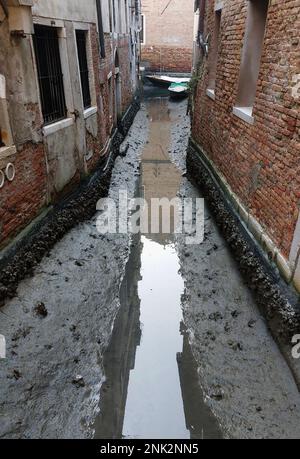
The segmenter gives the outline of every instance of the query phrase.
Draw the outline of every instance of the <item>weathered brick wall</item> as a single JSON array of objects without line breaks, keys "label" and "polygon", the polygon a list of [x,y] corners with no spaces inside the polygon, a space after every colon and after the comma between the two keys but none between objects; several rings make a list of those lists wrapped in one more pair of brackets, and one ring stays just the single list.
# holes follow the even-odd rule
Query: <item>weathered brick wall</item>
[{"label": "weathered brick wall", "polygon": [[142,5],[142,13],[145,19],[144,35],[145,41],[142,47],[142,60],[150,71],[186,72],[191,72],[192,64],[192,55],[194,28],[194,0],[173,0],[171,3],[164,0],[143,0]]},{"label": "weathered brick wall", "polygon": [[[96,25],[91,26],[91,33],[92,55],[95,79],[96,94],[98,110],[97,116],[98,132],[97,136],[93,136],[87,129],[86,134],[87,151],[93,151],[94,153],[92,158],[88,160],[87,164],[88,172],[92,172],[96,166],[101,156],[105,151],[104,149],[111,134],[112,126],[116,118],[114,98],[115,98],[115,71],[112,39],[109,33],[105,35],[105,59],[100,58],[99,40]],[[116,46],[119,58],[119,62],[121,79],[122,112],[125,112],[131,103],[133,96],[130,68],[130,43],[128,37],[123,37],[117,41]],[[109,76],[111,73],[112,93],[110,100],[109,85]]]},{"label": "weathered brick wall", "polygon": [[[9,35],[8,23],[6,19],[0,26],[0,74],[5,76],[6,95],[8,103],[8,108],[13,140],[17,147],[16,153],[6,157],[6,152],[0,154],[0,170],[4,173],[8,163],[14,164],[15,172],[15,178],[11,181],[5,179],[4,185],[0,190],[0,248],[6,244],[38,215],[48,201],[46,156],[44,145],[38,142],[39,135],[42,122],[37,97],[31,98],[30,92],[34,85],[34,76],[32,67],[30,63],[31,54],[30,37],[22,38],[14,38]],[[23,62],[18,56],[24,57]],[[22,97],[26,91],[26,98]]]},{"label": "weathered brick wall", "polygon": [[91,25],[91,35],[92,55],[94,72],[96,96],[98,110],[97,115],[98,132],[96,137],[86,130],[86,136],[87,152],[93,151],[93,157],[87,161],[87,166],[88,172],[92,172],[96,166],[103,152],[104,147],[109,137],[111,128],[110,113],[108,90],[108,75],[112,68],[112,57],[111,53],[112,45],[110,36],[105,36],[105,46],[106,54],[105,59],[100,59],[100,52],[99,41],[96,24]]},{"label": "weathered brick wall", "polygon": [[122,108],[122,112],[125,112],[129,106],[132,100],[133,95],[131,79],[130,64],[130,41],[129,37],[124,37],[119,39],[118,46],[119,58],[121,81],[121,90]]},{"label": "weathered brick wall", "polygon": [[45,154],[43,144],[36,144],[29,143],[22,146],[22,149],[17,153],[13,162],[16,172],[15,178],[13,182],[6,181],[3,188],[0,191],[0,247],[6,242],[15,235],[35,218],[46,204],[47,198],[47,175]]},{"label": "weathered brick wall", "polygon": [[142,46],[142,59],[147,65],[147,69],[154,72],[159,71],[174,72],[183,73],[187,73],[191,72],[192,64],[192,49],[169,46]]},{"label": "weathered brick wall", "polygon": [[[74,144],[71,154],[75,164],[74,174],[65,186],[56,193],[54,187],[56,172],[59,167],[58,160],[58,154],[66,156],[66,148],[57,141],[55,134],[49,148],[42,134],[42,118],[39,104],[35,102],[38,97],[38,89],[35,85],[34,65],[29,66],[27,62],[32,62],[33,54],[30,45],[30,36],[13,40],[9,36],[7,24],[0,26],[0,44],[2,44],[0,55],[0,72],[6,76],[9,98],[11,124],[15,143],[18,151],[16,155],[8,159],[15,165],[16,175],[13,182],[6,181],[4,186],[0,191],[0,249],[4,246],[36,217],[50,201],[56,202],[64,195],[75,189],[83,175],[94,171],[101,156],[106,152],[105,148],[111,135],[112,127],[115,123],[114,103],[110,104],[108,76],[112,73],[112,102],[114,98],[114,61],[112,37],[107,33],[105,37],[106,55],[105,59],[100,58],[99,41],[96,24],[91,24],[91,55],[94,72],[96,99],[98,110],[97,114],[91,116],[96,119],[97,133],[88,127],[90,120],[83,121],[81,112],[81,123],[86,122],[86,129],[80,131],[85,138],[82,143],[86,142],[87,153],[93,152],[91,159],[83,160],[83,152],[78,150],[76,135],[78,135],[79,123],[63,130],[69,141],[67,145]],[[122,80],[122,111],[125,112],[132,100],[133,95],[130,74],[130,42],[127,35],[117,42]],[[31,69],[32,75],[28,78],[19,77],[15,69],[23,65]],[[7,59],[14,54],[19,65],[13,65],[12,59]],[[4,163],[0,156],[0,170],[6,167]]]},{"label": "weathered brick wall", "polygon": [[[248,124],[237,117],[233,113],[237,95],[242,49],[246,22],[247,0],[225,0],[222,14],[221,31],[216,86],[216,99],[212,100],[207,96],[209,59],[204,59],[202,79],[198,85],[196,93],[192,132],[193,138],[205,151],[216,167],[225,177],[232,189],[262,226],[286,258],[288,258],[299,211],[300,199],[300,100],[292,96],[292,82],[294,75],[300,74],[300,2],[293,0],[282,1],[274,0],[270,2],[264,45],[253,113],[254,125]],[[208,1],[205,23],[205,34],[209,33],[213,34],[214,14],[214,1]]]}]

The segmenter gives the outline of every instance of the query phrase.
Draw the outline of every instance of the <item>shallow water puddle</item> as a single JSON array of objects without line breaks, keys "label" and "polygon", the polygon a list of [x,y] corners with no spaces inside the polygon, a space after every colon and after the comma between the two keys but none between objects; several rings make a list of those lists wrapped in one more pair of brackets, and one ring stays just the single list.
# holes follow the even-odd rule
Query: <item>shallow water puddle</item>
[{"label": "shallow water puddle", "polygon": [[170,245],[165,247],[143,237],[142,267],[141,271],[142,279],[139,284],[138,294],[141,300],[141,311],[142,337],[141,344],[137,351],[135,367],[130,376],[126,409],[124,423],[123,436],[133,438],[189,438],[189,433],[186,428],[181,393],[178,367],[176,357],[182,348],[182,338],[179,327],[182,320],[180,301],[184,288],[183,281],[178,274],[179,268],[178,259],[174,248]]},{"label": "shallow water puddle", "polygon": [[[179,273],[180,267],[172,235],[160,233],[152,235],[136,236],[120,293],[121,307],[115,326],[111,342],[105,357],[105,369],[106,379],[101,392],[101,412],[95,426],[96,438],[186,439],[193,438],[220,438],[219,430],[215,420],[203,400],[203,396],[198,380],[197,369],[193,358],[183,320],[181,305],[181,297],[184,292],[184,281]],[[149,141],[144,150],[141,162],[141,179],[140,186],[141,194],[149,204],[151,198],[175,198],[181,182],[181,174],[170,160],[168,153],[171,135],[171,122],[167,99],[158,98],[149,101],[147,105],[150,122]]]}]

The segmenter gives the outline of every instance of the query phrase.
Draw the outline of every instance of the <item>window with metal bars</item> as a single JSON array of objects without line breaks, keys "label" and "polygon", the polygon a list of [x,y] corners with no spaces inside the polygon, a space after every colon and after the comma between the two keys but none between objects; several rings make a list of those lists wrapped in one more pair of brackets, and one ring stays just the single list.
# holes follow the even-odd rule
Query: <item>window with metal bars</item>
[{"label": "window with metal bars", "polygon": [[39,82],[41,102],[43,115],[45,124],[50,124],[60,120],[66,118],[67,112],[64,89],[63,78],[60,55],[58,34],[56,28],[36,25],[35,28],[34,42]]},{"label": "window with metal bars", "polygon": [[85,31],[81,30],[77,30],[76,35],[78,55],[80,73],[82,90],[83,104],[85,109],[91,107],[91,100],[89,80],[89,73],[87,55],[87,47],[86,39],[87,35]]}]

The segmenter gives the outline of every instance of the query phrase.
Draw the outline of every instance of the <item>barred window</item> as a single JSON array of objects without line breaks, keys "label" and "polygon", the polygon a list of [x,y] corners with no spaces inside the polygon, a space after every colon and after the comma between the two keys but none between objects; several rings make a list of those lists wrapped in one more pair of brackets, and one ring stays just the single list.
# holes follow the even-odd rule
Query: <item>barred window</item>
[{"label": "barred window", "polygon": [[60,55],[58,34],[56,28],[36,25],[35,28],[34,42],[37,66],[40,92],[42,111],[45,124],[49,124],[60,120],[66,118],[67,112],[64,89],[63,78]]},{"label": "barred window", "polygon": [[83,104],[85,109],[91,107],[91,97],[90,92],[89,75],[87,55],[86,42],[86,32],[82,30],[77,30],[76,35],[78,55],[79,66],[81,81],[82,94],[83,100]]}]

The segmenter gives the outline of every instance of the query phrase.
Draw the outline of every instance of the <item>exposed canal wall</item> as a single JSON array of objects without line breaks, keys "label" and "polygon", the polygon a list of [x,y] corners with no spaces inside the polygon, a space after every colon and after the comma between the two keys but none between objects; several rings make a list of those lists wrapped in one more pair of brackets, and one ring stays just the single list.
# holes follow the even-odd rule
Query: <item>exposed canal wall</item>
[{"label": "exposed canal wall", "polygon": [[[115,319],[120,307],[119,292],[129,254],[131,239],[129,235],[124,234],[100,235],[96,227],[98,214],[95,207],[88,203],[86,212],[73,228],[65,233],[35,268],[34,275],[21,281],[17,292],[1,309],[0,334],[6,337],[7,359],[0,361],[0,378],[1,384],[0,407],[1,417],[0,438],[92,438],[94,434],[93,427],[99,408],[100,389],[104,380],[103,355],[109,343]],[[128,147],[126,157],[118,156],[115,160],[110,181],[105,192],[111,199],[117,199],[120,189],[127,190],[129,198],[134,197],[139,170],[139,157],[148,137],[146,110],[140,109],[121,149]],[[62,217],[66,215],[73,219],[73,213],[81,212],[81,208],[75,199],[76,206],[67,207],[66,212],[62,209]],[[91,200],[96,201],[102,196],[92,183],[88,191]],[[89,212],[93,215],[91,219],[86,219]]]},{"label": "exposed canal wall", "polygon": [[7,298],[12,298],[16,293],[19,282],[26,277],[32,275],[36,266],[55,244],[72,228],[79,223],[90,218],[95,214],[96,204],[101,197],[107,196],[110,184],[111,175],[115,160],[119,153],[121,144],[124,140],[128,132],[136,114],[140,107],[138,98],[136,98],[121,121],[112,139],[110,148],[107,157],[99,162],[96,172],[80,186],[78,190],[51,210],[46,217],[30,230],[26,236],[20,238],[7,252],[0,261],[0,306],[3,305]]},{"label": "exposed canal wall", "polygon": [[210,169],[201,150],[194,141],[190,140],[187,157],[187,170],[189,178],[201,189],[213,215],[237,263],[246,283],[255,296],[256,300],[268,322],[273,334],[283,351],[294,373],[297,383],[300,389],[300,363],[291,357],[292,337],[300,332],[300,305],[298,295],[284,283],[274,263],[266,257],[239,217],[231,204],[230,200],[226,195],[216,177]]},{"label": "exposed canal wall", "polygon": [[[184,322],[187,328],[193,354],[198,367],[198,380],[205,396],[205,402],[217,419],[224,438],[300,438],[299,419],[300,402],[295,377],[288,365],[287,360],[272,337],[267,323],[258,306],[255,296],[248,286],[243,276],[218,223],[203,185],[195,182],[190,175],[183,177],[179,193],[180,198],[205,198],[205,227],[204,240],[202,244],[187,245],[185,235],[178,235],[177,248],[181,267],[180,271],[185,281],[185,291],[182,297],[182,303]],[[184,106],[179,106],[172,116],[172,143],[170,154],[177,167],[186,175],[186,152],[189,143],[190,129]],[[207,421],[204,427],[204,439],[209,433]],[[285,352],[290,356],[292,346],[289,342]],[[294,360],[294,369],[298,361]]]}]

